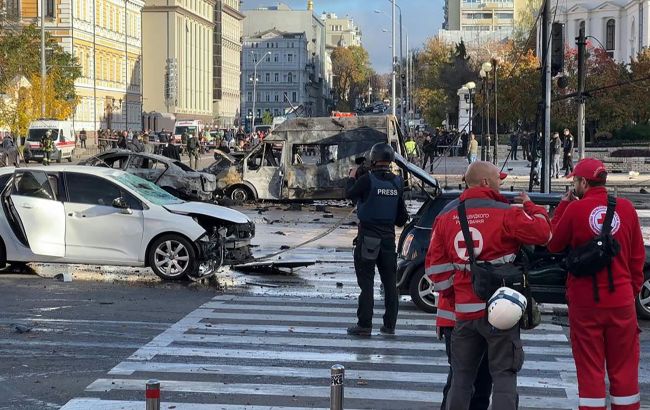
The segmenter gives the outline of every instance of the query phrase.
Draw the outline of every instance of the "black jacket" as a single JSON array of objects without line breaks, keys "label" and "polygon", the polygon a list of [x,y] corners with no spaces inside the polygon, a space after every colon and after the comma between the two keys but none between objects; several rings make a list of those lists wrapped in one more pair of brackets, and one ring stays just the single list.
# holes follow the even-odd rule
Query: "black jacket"
[{"label": "black jacket", "polygon": [[180,154],[178,148],[173,144],[169,143],[163,148],[162,153],[162,155],[168,158],[181,161],[180,160]]}]

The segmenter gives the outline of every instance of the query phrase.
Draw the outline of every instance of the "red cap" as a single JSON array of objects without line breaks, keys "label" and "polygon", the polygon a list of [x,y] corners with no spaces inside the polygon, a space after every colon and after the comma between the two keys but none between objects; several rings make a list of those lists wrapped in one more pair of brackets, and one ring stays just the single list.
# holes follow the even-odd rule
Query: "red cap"
[{"label": "red cap", "polygon": [[599,160],[595,158],[584,158],[578,162],[575,166],[573,171],[566,178],[576,177],[574,176],[585,178],[586,180],[597,181],[603,179],[598,176],[603,172],[607,172],[607,170],[603,163]]},{"label": "red cap", "polygon": [[501,172],[500,171],[499,176],[500,180],[504,180],[508,175],[507,173]]}]

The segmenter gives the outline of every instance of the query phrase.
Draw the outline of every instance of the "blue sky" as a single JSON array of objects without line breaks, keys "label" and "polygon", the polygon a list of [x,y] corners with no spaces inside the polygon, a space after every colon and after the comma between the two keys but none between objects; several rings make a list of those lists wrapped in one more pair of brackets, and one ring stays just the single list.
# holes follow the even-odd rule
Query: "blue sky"
[{"label": "blue sky", "polygon": [[[391,0],[314,0],[314,11],[318,15],[325,11],[334,13],[340,16],[351,16],[362,31],[362,43],[369,53],[373,67],[378,73],[390,72],[391,51],[390,47],[391,41],[390,32],[383,32],[382,29],[390,30],[391,26],[390,14],[391,10]],[[402,8],[402,14],[403,37],[405,42],[405,34],[408,30],[410,48],[420,48],[426,39],[436,34],[441,27],[443,19],[443,8],[444,0],[397,0],[397,4]],[[277,4],[279,0],[242,0],[242,10]],[[306,9],[307,0],[283,0],[282,2],[294,9]],[[374,12],[375,8],[383,11],[387,14],[378,14]],[[395,32],[399,35],[399,23]],[[406,50],[404,45],[404,55]],[[397,52],[399,56],[399,46]]]}]

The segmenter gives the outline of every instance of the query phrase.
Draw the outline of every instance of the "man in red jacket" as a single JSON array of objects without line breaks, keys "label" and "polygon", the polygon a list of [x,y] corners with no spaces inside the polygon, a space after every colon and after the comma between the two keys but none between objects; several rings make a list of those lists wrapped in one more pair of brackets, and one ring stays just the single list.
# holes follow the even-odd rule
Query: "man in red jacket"
[{"label": "man in red jacket", "polygon": [[[635,309],[635,297],[640,291],[644,279],[643,271],[645,252],[638,216],[630,201],[617,197],[614,216],[611,225],[611,233],[620,245],[620,250],[611,263],[613,286],[610,286],[607,267],[596,275],[597,301],[594,292],[594,279],[590,277],[576,277],[570,273],[567,280],[567,301],[569,308],[570,336],[577,372],[580,410],[606,410],[605,369],[609,375],[611,406],[613,410],[631,410],[640,408],[638,377],[640,348],[638,326]],[[571,190],[566,194],[556,210],[552,221],[553,237],[547,248],[552,252],[559,252],[585,244],[600,233],[607,208],[608,194],[605,187],[607,171],[602,162],[593,158],[585,158],[578,163],[569,177],[573,177],[575,195]]]},{"label": "man in red jacket", "polygon": [[[509,330],[495,331],[487,320],[486,301],[480,299],[473,291],[471,274],[468,262],[469,258],[458,218],[457,206],[449,206],[436,218],[425,263],[428,275],[434,281],[434,288],[444,297],[454,297],[456,322],[452,335],[451,348],[451,364],[453,375],[447,403],[447,410],[466,410],[470,407],[467,398],[472,396],[475,379],[482,359],[487,354],[490,371],[493,381],[492,408],[502,410],[513,410],[518,408],[517,373],[522,367],[524,358],[518,325]],[[497,264],[510,262],[514,259],[522,244],[545,245],[550,239],[550,223],[545,209],[535,205],[524,192],[517,199],[523,206],[510,206],[507,201],[499,192],[502,176],[497,167],[488,162],[475,162],[469,166],[464,179],[469,188],[461,194],[460,201],[464,201],[467,211],[467,217],[477,259]]]}]

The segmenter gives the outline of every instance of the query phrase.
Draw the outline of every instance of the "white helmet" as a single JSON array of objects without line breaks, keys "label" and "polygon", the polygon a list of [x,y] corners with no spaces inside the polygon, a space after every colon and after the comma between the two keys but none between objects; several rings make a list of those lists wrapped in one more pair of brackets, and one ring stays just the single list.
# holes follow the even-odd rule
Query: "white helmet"
[{"label": "white helmet", "polygon": [[526,297],[517,291],[507,287],[501,287],[491,297],[488,302],[488,322],[497,329],[502,330],[508,330],[515,326],[521,318],[523,313],[526,309],[527,303]]}]

